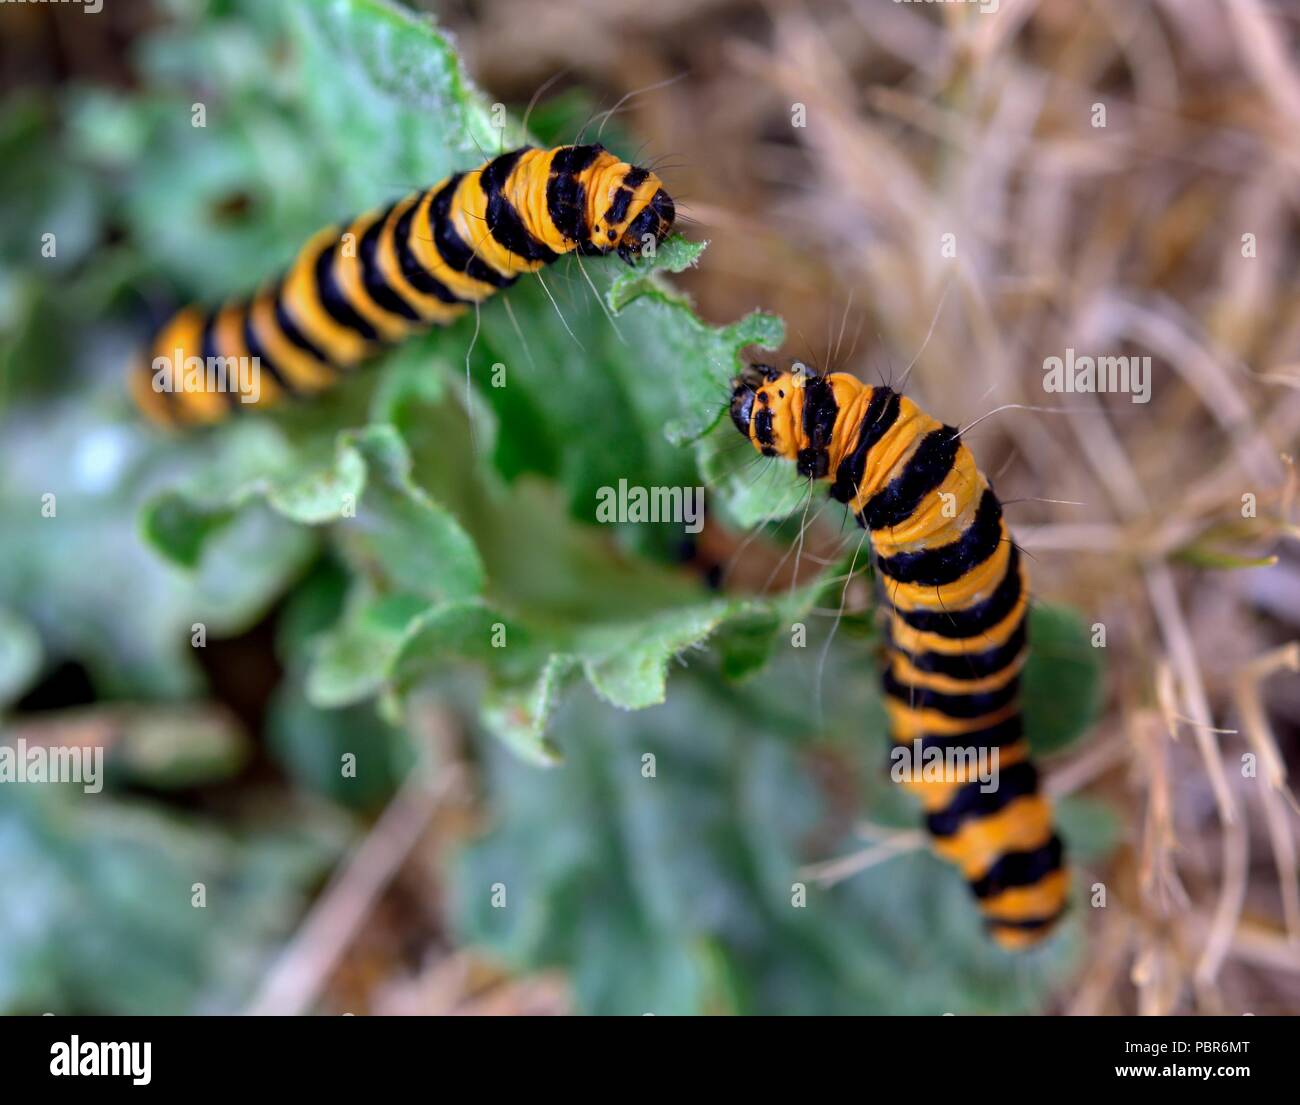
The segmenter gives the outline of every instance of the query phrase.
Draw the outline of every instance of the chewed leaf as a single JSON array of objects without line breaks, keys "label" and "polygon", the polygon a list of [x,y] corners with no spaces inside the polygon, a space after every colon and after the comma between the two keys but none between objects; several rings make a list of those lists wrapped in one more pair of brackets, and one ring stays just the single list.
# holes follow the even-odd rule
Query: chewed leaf
[{"label": "chewed leaf", "polygon": [[341,622],[318,639],[305,687],[307,697],[313,706],[328,708],[359,702],[381,691],[387,681],[390,667],[411,627],[428,607],[428,600],[421,596],[404,593],[376,595],[366,586],[353,596]]},{"label": "chewed leaf", "polygon": [[664,428],[669,443],[680,447],[697,439],[722,418],[728,403],[732,381],[743,367],[742,352],[746,347],[775,348],[784,340],[784,325],[777,317],[757,311],[721,329],[702,323],[685,303],[654,289],[639,296],[635,304],[642,309],[636,317],[638,338],[657,350],[657,361],[665,368],[673,385],[681,413]]},{"label": "chewed leaf", "polygon": [[163,492],[145,506],[142,530],[157,550],[182,567],[193,568],[200,562],[206,543],[253,500],[260,497],[285,518],[303,525],[337,523],[345,550],[356,560],[361,570],[382,578],[399,590],[425,596],[429,600],[474,594],[482,588],[484,570],[475,547],[453,517],[410,479],[410,456],[394,428],[380,424],[339,435],[331,461],[315,465],[263,426],[264,433],[234,434],[226,439],[232,452],[249,440],[277,441],[277,447],[265,451],[260,471],[246,456],[234,470],[219,463],[204,471],[182,489]]},{"label": "chewed leaf", "polygon": [[745,605],[733,611],[710,642],[719,655],[723,674],[729,680],[742,681],[764,668],[774,656],[778,642],[783,639],[788,641],[794,624],[805,619],[823,591],[825,576],[839,574],[832,568],[811,582],[770,597],[749,600]]},{"label": "chewed leaf", "polygon": [[717,600],[705,604],[666,611],[660,615],[623,626],[594,629],[581,635],[577,647],[584,660],[584,670],[594,690],[608,702],[626,709],[640,709],[665,701],[668,667],[684,650],[699,645],[729,616],[734,615],[745,603],[734,600]]},{"label": "chewed leaf", "polygon": [[762,457],[748,441],[737,433],[729,420],[723,420],[695,444],[702,474],[725,508],[732,524],[738,529],[747,530],[768,521],[778,521],[803,508],[815,491],[807,478],[799,475],[794,465],[776,458]]},{"label": "chewed leaf", "polygon": [[276,510],[291,520],[307,524],[323,523],[340,517],[341,505],[361,499],[366,479],[366,464],[360,453],[354,448],[346,445],[340,448],[333,465],[315,470],[299,478],[269,485],[266,490],[267,499]]},{"label": "chewed leaf", "polygon": [[555,766],[563,761],[562,751],[546,732],[552,715],[576,665],[574,658],[561,654],[553,654],[528,684],[489,688],[481,703],[481,715],[485,725],[508,747],[525,760],[541,766]]},{"label": "chewed leaf", "polygon": [[561,651],[548,651],[546,643],[529,630],[477,599],[433,606],[411,620],[389,654],[386,677],[390,686],[401,690],[444,675],[452,662],[474,661],[486,670],[487,684],[480,701],[480,715],[486,726],[522,758],[543,766],[558,763],[561,754],[546,733],[548,721],[577,661]]},{"label": "chewed leaf", "polygon": [[387,669],[387,679],[399,688],[405,689],[440,674],[454,661],[469,661],[484,664],[495,659],[505,681],[523,681],[544,662],[546,655],[528,630],[480,598],[444,602],[430,606],[408,622],[394,648]]},{"label": "chewed leaf", "polygon": [[239,421],[222,429],[205,454],[187,466],[188,475],[169,489],[157,493],[145,504],[142,514],[142,532],[158,552],[181,567],[194,568],[201,560],[206,545],[252,501],[262,498],[287,520],[303,524],[318,524],[338,519],[348,503],[355,503],[364,489],[366,466],[355,449],[345,445],[323,459],[301,453],[271,423]]},{"label": "chewed leaf", "polygon": [[620,273],[614,278],[605,294],[605,300],[611,310],[618,313],[641,295],[655,293],[685,303],[653,276],[657,272],[679,273],[697,265],[701,256],[708,245],[707,241],[692,242],[675,233],[660,245],[653,256],[644,258],[628,270]]}]

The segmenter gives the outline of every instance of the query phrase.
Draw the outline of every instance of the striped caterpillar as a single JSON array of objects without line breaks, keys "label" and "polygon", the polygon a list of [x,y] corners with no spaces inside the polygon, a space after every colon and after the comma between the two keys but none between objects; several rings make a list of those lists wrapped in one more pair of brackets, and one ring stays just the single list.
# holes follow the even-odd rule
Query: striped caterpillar
[{"label": "striped caterpillar", "polygon": [[154,421],[172,425],[220,421],[251,398],[247,389],[214,379],[214,367],[255,366],[258,405],[270,405],[285,396],[317,392],[369,355],[430,325],[448,325],[475,304],[567,253],[602,254],[615,250],[629,264],[647,244],[663,242],[675,219],[675,206],[654,172],[621,161],[598,144],[516,149],[356,219],[343,231],[329,226],[310,238],[283,276],[265,284],[250,297],[234,298],[211,312],[192,306],[180,310],[157,332],[149,356],[131,368],[131,389],[139,406]]},{"label": "striped caterpillar", "polygon": [[[941,781],[915,775],[902,783],[920,799],[936,853],[959,868],[976,897],[992,938],[1008,950],[1030,946],[1044,937],[1064,912],[1069,885],[1061,847],[1024,738],[1019,702],[1019,675],[1026,657],[1027,572],[1007,530],[999,501],[955,428],[939,423],[889,387],[870,387],[844,372],[818,375],[799,365],[794,373],[757,365],[735,383],[729,408],[734,425],[762,454],[795,461],[800,475],[831,483],[830,497],[847,505],[870,538],[887,615],[884,699],[896,748],[965,752],[967,767],[946,770]],[[988,791],[968,767],[977,755],[991,756],[997,754],[995,788]]]}]

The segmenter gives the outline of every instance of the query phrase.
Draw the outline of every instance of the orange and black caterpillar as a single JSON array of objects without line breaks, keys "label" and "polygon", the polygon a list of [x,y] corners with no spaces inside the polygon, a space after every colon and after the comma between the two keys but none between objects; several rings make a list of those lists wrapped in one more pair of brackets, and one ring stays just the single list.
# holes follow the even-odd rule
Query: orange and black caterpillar
[{"label": "orange and black caterpillar", "polygon": [[213,366],[256,365],[258,405],[328,387],[341,371],[426,326],[449,324],[472,306],[567,253],[604,254],[614,249],[629,264],[650,241],[663,242],[675,219],[675,206],[654,172],[627,163],[595,144],[514,150],[357,219],[343,230],[330,226],[312,237],[282,276],[265,284],[250,297],[236,298],[211,311],[189,306],[176,314],[157,332],[148,358],[131,369],[131,390],[147,416],[165,424],[214,423],[249,401],[249,392],[213,375]]},{"label": "orange and black caterpillar", "polygon": [[830,496],[846,504],[870,537],[887,619],[884,693],[894,741],[924,752],[961,750],[970,758],[997,749],[997,783],[991,791],[965,769],[946,772],[941,780],[914,778],[904,783],[921,800],[937,854],[959,867],[978,900],[993,939],[1006,948],[1023,948],[1044,938],[1064,912],[1069,887],[1062,846],[1028,752],[1019,704],[1019,675],[1026,657],[1027,572],[1004,521],[1001,504],[954,427],[941,424],[889,387],[869,387],[846,373],[819,375],[800,367],[796,374],[758,366],[735,383],[729,412],[736,427],[763,454],[795,461],[800,475],[831,483]]}]

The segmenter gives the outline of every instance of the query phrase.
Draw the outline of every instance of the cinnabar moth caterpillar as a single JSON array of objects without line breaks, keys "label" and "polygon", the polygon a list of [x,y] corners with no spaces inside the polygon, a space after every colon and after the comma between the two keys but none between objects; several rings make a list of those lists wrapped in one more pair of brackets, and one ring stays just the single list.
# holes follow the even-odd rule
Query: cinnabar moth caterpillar
[{"label": "cinnabar moth caterpillar", "polygon": [[1068,888],[1061,843],[1028,752],[1019,704],[1019,676],[1026,657],[1027,572],[1008,532],[999,501],[954,427],[943,425],[889,387],[870,387],[845,373],[782,372],[757,365],[733,387],[730,411],[735,427],[764,455],[795,461],[800,475],[831,483],[830,496],[846,504],[870,538],[887,619],[884,695],[894,741],[914,749],[963,750],[967,764],[997,748],[996,788],[987,791],[973,771],[959,767],[934,780],[915,774],[903,784],[920,799],[937,854],[959,867],[977,899],[992,937],[1005,948],[1023,948],[1045,937],[1065,910]]},{"label": "cinnabar moth caterpillar", "polygon": [[140,407],[155,421],[170,424],[218,422],[244,403],[239,389],[212,383],[226,378],[212,370],[256,363],[260,406],[328,387],[342,371],[426,326],[450,324],[472,306],[566,253],[602,254],[615,250],[629,264],[649,242],[662,243],[675,219],[675,205],[653,172],[624,162],[597,144],[514,150],[354,220],[347,228],[324,228],[310,239],[284,274],[247,297],[232,299],[211,312],[191,305],[174,315],[154,337],[149,358],[131,369],[131,389]]}]

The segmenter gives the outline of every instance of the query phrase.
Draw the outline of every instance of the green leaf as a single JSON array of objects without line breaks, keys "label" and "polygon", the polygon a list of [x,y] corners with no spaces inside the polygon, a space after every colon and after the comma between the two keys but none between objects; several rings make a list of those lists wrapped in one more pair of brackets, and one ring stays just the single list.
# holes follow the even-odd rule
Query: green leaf
[{"label": "green leaf", "polygon": [[141,519],[142,534],[154,547],[175,563],[189,570],[197,567],[202,557],[203,549],[210,539],[234,519],[236,513],[232,509],[200,507],[182,495],[171,493],[164,493],[146,507]]},{"label": "green leaf", "polygon": [[[484,555],[487,581],[484,605],[436,607],[407,634],[388,676],[401,687],[432,677],[451,654],[489,665],[493,686],[520,689],[529,701],[551,702],[555,689],[553,674],[578,662],[592,687],[607,700],[626,709],[640,709],[664,700],[668,668],[734,619],[765,620],[769,641],[790,622],[793,609],[811,604],[815,591],[766,599],[718,599],[684,576],[625,556],[595,528],[570,522],[552,493],[535,481],[522,479],[505,487],[488,472],[466,473],[457,462],[470,448],[462,409],[449,401],[434,405],[411,400],[394,417],[411,446],[414,477],[450,504]],[[507,648],[487,647],[493,624],[509,625]],[[525,710],[532,723],[544,721],[550,710]]]},{"label": "green leaf", "polygon": [[[62,787],[14,788],[0,807],[0,879],[24,893],[0,897],[0,1009],[13,1013],[88,1013],[112,1015],[171,1015],[238,1012],[249,1000],[280,943],[291,933],[306,906],[310,889],[344,850],[352,829],[337,813],[300,802],[260,808],[249,802],[224,824],[137,801],[127,802]],[[196,883],[206,889],[205,909],[192,905]]]},{"label": "green leaf", "polygon": [[547,736],[547,728],[576,663],[573,657],[552,653],[528,685],[490,688],[483,696],[481,714],[484,725],[509,748],[524,760],[540,766],[553,766],[562,762],[563,754],[554,741]]},{"label": "green leaf", "polygon": [[297,456],[286,436],[268,422],[240,420],[206,441],[187,441],[178,447],[187,454],[187,479],[173,480],[173,487],[155,494],[146,502],[141,517],[141,530],[154,549],[181,567],[192,568],[200,562],[208,542],[255,500],[261,499],[291,521],[316,524],[339,517],[350,501],[354,503],[364,486],[365,467],[355,452],[341,447],[326,463],[304,465],[305,457]]},{"label": "green leaf", "polygon": [[450,659],[474,660],[479,662],[496,661],[496,668],[508,682],[526,681],[544,660],[544,655],[529,630],[480,600],[472,599],[439,604],[429,607],[406,625],[390,668],[390,677],[400,685],[409,685],[434,673]]},{"label": "green leaf", "polygon": [[[791,640],[795,623],[804,621],[824,588],[823,577],[818,577],[806,585],[760,599],[753,599],[732,610],[710,644],[721,656],[721,671],[729,680],[742,681],[764,668],[773,658],[779,642]],[[827,575],[838,574],[832,568]]]},{"label": "green leaf", "polygon": [[[0,603],[36,628],[47,656],[76,659],[88,668],[100,693],[126,696],[187,694],[196,690],[196,673],[191,637],[196,623],[203,623],[210,638],[241,631],[259,619],[314,555],[311,537],[262,508],[249,509],[206,534],[199,557],[192,542],[178,542],[193,569],[183,573],[161,561],[141,539],[136,520],[143,502],[157,496],[160,484],[197,471],[198,445],[143,434],[133,418],[101,409],[96,391],[88,386],[77,404],[63,404],[44,412],[40,420],[15,417],[0,430]],[[117,387],[116,377],[100,382],[100,390]]]},{"label": "green leaf", "polygon": [[[1075,921],[1039,954],[1016,959],[990,945],[959,873],[924,852],[895,857],[827,891],[806,880],[801,864],[866,846],[831,830],[836,789],[819,785],[835,768],[853,777],[879,771],[885,740],[883,730],[866,739],[859,719],[850,759],[833,761],[827,748],[813,762],[800,757],[761,715],[740,714],[703,679],[688,675],[677,678],[669,702],[652,710],[626,714],[583,694],[568,697],[554,727],[565,734],[566,764],[543,775],[508,757],[489,753],[485,767],[494,811],[486,832],[453,869],[453,902],[459,933],[519,970],[561,966],[570,970],[581,1011],[594,1014],[688,1014],[732,1010],[749,1014],[1012,1013],[1040,1010],[1052,988],[1068,979],[1078,948]],[[859,708],[832,695],[828,714],[851,723]],[[493,887],[506,886],[508,909],[493,908]],[[797,904],[792,886],[807,883],[805,904]]]},{"label": "green leaf", "polygon": [[478,593],[484,584],[484,568],[473,542],[451,513],[438,504],[411,479],[411,458],[396,429],[388,426],[372,426],[363,431],[343,435],[339,445],[342,454],[354,450],[370,480],[354,517],[346,519],[339,535],[348,554],[363,571],[374,565],[388,587],[436,600],[461,598]]},{"label": "green leaf", "polygon": [[10,611],[0,608],[0,708],[21,696],[40,671],[43,658],[40,639],[35,629],[23,618]]},{"label": "green leaf", "polygon": [[412,623],[428,609],[428,602],[423,597],[406,593],[374,595],[369,587],[363,587],[354,595],[340,624],[317,639],[315,654],[306,682],[307,699],[318,708],[331,708],[359,702],[383,690],[390,668]]},{"label": "green leaf", "polygon": [[[362,570],[380,579],[385,586],[435,599],[476,593],[483,583],[483,568],[472,542],[451,516],[410,480],[410,457],[393,428],[379,425],[340,434],[330,463],[305,470],[284,437],[262,424],[255,430],[232,430],[224,439],[224,451],[212,468],[201,472],[185,489],[161,493],[145,509],[143,531],[158,550],[185,568],[198,564],[206,541],[233,518],[241,507],[259,496],[287,519],[304,524],[339,523],[341,543]],[[260,470],[247,443],[254,441],[263,446]],[[232,456],[241,458],[235,464],[225,463]]]},{"label": "green leaf", "polygon": [[206,541],[234,518],[242,507],[260,498],[288,520],[304,524],[318,524],[337,519],[356,502],[364,487],[366,471],[363,459],[351,445],[342,442],[324,462],[303,464],[309,459],[296,453],[288,437],[269,422],[239,420],[224,428],[195,452],[199,462],[188,479],[148,501],[142,516],[142,531],[158,551],[181,566],[191,567],[200,560]]},{"label": "green leaf", "polygon": [[807,478],[799,476],[794,465],[781,459],[764,457],[737,433],[729,420],[724,420],[701,438],[696,445],[702,475],[724,509],[731,524],[737,529],[748,530],[769,521],[779,521],[802,509],[816,493]]},{"label": "green leaf", "polygon": [[[367,684],[350,686],[354,697],[384,689],[405,693],[415,687],[444,682],[452,662],[473,661],[487,669],[488,683],[474,705],[485,725],[518,754],[538,765],[557,763],[561,755],[545,734],[552,710],[574,664],[574,659],[547,651],[528,630],[477,599],[439,603],[422,610],[399,628],[395,621],[376,633],[371,643],[371,658],[356,669],[371,676]],[[320,701],[331,672],[321,667],[330,660],[330,637],[312,670],[310,685]],[[338,681],[327,685],[337,693]],[[344,632],[352,632],[346,622]]]},{"label": "green leaf", "polygon": [[357,810],[377,811],[397,790],[416,760],[413,743],[405,727],[391,724],[380,717],[371,703],[323,709],[310,703],[297,676],[290,676],[276,691],[268,713],[267,736],[270,753],[298,786]]},{"label": "green leaf", "polygon": [[1030,652],[1022,678],[1022,696],[1026,733],[1036,756],[1059,751],[1085,734],[1097,719],[1102,703],[1101,665],[1097,650],[1091,646],[1087,628],[1076,614],[1062,607],[1042,604],[1031,606],[1028,625]]},{"label": "green leaf", "polygon": [[319,524],[341,517],[345,504],[349,505],[362,496],[367,472],[364,456],[348,442],[341,444],[334,465],[311,472],[299,479],[268,486],[266,492],[268,502],[280,513],[291,520],[307,524]]},{"label": "green leaf", "polygon": [[[675,294],[652,276],[656,272],[680,273],[698,265],[701,256],[708,245],[707,241],[693,242],[676,233],[661,244],[653,255],[639,259],[636,264],[615,276],[605,294],[605,302],[614,313],[620,312],[630,303],[642,295],[661,295],[671,298]],[[686,303],[679,296],[676,301]]]},{"label": "green leaf", "polygon": [[1055,803],[1055,814],[1058,829],[1066,841],[1072,862],[1098,863],[1123,843],[1124,826],[1115,809],[1104,801],[1072,794]]},{"label": "green leaf", "polygon": [[656,363],[667,369],[679,414],[664,429],[669,442],[678,446],[695,441],[719,420],[730,396],[732,381],[744,367],[741,351],[748,346],[774,350],[784,341],[784,324],[778,317],[757,311],[726,327],[716,328],[700,322],[686,299],[666,289],[653,273],[662,267],[671,271],[697,260],[703,244],[675,246],[671,241],[663,246],[651,269],[618,276],[607,298],[610,308],[627,319],[631,333],[628,338],[639,348],[654,350]]},{"label": "green leaf", "polygon": [[383,197],[429,186],[454,171],[521,144],[523,134],[514,126],[504,133],[493,126],[487,102],[466,77],[454,47],[430,19],[383,0],[297,0],[293,30],[302,55],[302,78],[315,137],[329,153],[347,196],[359,209]]},{"label": "green leaf", "polygon": [[625,709],[640,709],[663,702],[666,696],[667,673],[670,663],[688,649],[699,646],[722,622],[748,604],[733,600],[716,600],[694,606],[680,607],[621,626],[595,628],[580,635],[577,650],[585,659],[584,670],[594,690],[608,702]]}]

